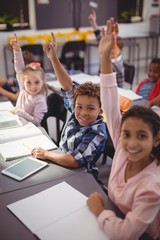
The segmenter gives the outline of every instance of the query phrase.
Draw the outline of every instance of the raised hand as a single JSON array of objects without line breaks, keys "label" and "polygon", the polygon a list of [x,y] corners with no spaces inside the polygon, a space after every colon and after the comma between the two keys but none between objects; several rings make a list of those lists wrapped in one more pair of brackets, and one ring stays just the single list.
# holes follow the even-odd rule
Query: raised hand
[{"label": "raised hand", "polygon": [[96,14],[95,10],[92,10],[92,12],[88,17],[89,22],[91,26],[92,26],[94,31],[97,31],[98,29],[97,21],[96,18]]},{"label": "raised hand", "polygon": [[51,31],[51,41],[50,42],[43,45],[43,49],[44,51],[47,55],[50,60],[52,60],[52,58],[56,56],[57,45],[56,40],[56,39],[53,33]]},{"label": "raised hand", "polygon": [[105,31],[104,27],[102,30],[102,37],[100,41],[98,50],[99,52],[99,56],[102,57],[100,56],[105,56],[106,58],[111,56],[111,54],[114,44],[114,39],[115,29],[118,29],[118,27],[117,23],[114,22],[114,18],[109,18],[111,19],[107,20],[107,30]]},{"label": "raised hand", "polygon": [[20,47],[17,35],[15,34],[17,33],[14,33],[14,37],[10,40],[10,44],[15,51],[19,51],[20,49]]}]

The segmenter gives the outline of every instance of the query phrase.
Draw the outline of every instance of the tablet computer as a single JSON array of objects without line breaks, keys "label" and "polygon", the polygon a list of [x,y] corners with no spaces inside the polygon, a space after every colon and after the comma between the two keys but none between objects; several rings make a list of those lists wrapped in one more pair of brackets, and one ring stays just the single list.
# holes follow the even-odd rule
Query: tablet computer
[{"label": "tablet computer", "polygon": [[32,157],[27,157],[27,158],[16,163],[10,166],[5,169],[2,170],[1,173],[6,175],[19,181],[20,181],[26,178],[32,174],[47,166],[48,164],[48,163],[34,158]]}]

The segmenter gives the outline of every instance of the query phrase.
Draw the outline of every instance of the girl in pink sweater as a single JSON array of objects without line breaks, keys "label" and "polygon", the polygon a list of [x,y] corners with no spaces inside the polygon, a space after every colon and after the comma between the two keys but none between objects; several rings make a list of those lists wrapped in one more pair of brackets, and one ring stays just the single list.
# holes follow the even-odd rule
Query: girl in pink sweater
[{"label": "girl in pink sweater", "polygon": [[39,63],[32,63],[26,66],[25,66],[21,49],[19,45],[17,36],[14,34],[15,39],[12,39],[10,43],[13,48],[14,58],[14,63],[18,81],[19,83],[20,88],[20,92],[19,96],[17,100],[16,106],[13,110],[13,112],[28,121],[33,123],[37,126],[39,126],[44,116],[44,115],[47,111],[47,104],[46,100],[47,94],[47,90],[45,82],[44,72]]},{"label": "girl in pink sweater", "polygon": [[102,198],[99,193],[92,193],[87,202],[90,209],[98,218],[99,225],[106,233],[109,238],[113,240],[137,240],[145,231],[150,235],[152,239],[157,239],[160,234],[160,117],[150,109],[143,107],[134,106],[121,116],[119,105],[119,97],[117,89],[116,76],[112,71],[110,56],[114,43],[114,38],[113,29],[119,26],[114,23],[114,19],[112,18],[107,21],[107,32],[103,31],[103,36],[100,42],[99,49],[99,53],[101,64],[101,84],[101,94],[102,108],[106,116],[108,128],[115,148],[115,154],[113,160],[111,172],[108,185],[108,193],[110,198],[115,204],[125,215],[124,219],[117,217],[114,211],[106,209]]}]

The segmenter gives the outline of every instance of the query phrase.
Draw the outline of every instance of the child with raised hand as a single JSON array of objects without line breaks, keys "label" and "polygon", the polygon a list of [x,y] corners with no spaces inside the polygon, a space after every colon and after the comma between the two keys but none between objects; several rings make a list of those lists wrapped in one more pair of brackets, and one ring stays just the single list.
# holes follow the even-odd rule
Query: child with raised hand
[{"label": "child with raised hand", "polygon": [[[148,78],[140,82],[136,90],[136,93],[143,97],[145,99],[149,101],[151,101],[157,97],[160,96],[160,58],[153,58],[150,63],[148,69]],[[160,106],[160,104],[158,104],[156,105]]]},{"label": "child with raised hand", "polygon": [[[118,32],[118,29],[116,29],[116,40],[117,44],[116,45],[116,49],[114,49],[111,53],[112,59],[111,57],[113,71],[116,72],[117,83],[118,87],[122,88],[125,78],[125,73],[123,59],[122,53],[123,49],[123,41],[121,37],[117,36]],[[91,14],[88,17],[89,22],[92,27],[97,41],[99,42],[101,38],[102,34],[97,24],[97,20],[96,11],[93,9]],[[114,52],[115,50],[117,56],[115,59]]]},{"label": "child with raised hand", "polygon": [[16,34],[14,34],[14,38],[12,39],[10,43],[13,48],[15,69],[18,81],[20,88],[20,93],[15,107],[13,110],[13,112],[28,121],[33,123],[37,126],[40,126],[41,120],[43,119],[44,115],[47,111],[47,104],[46,100],[47,94],[47,90],[45,82],[44,72],[39,63],[35,63],[35,62],[29,64],[25,66],[23,58],[21,49]]},{"label": "child with raised hand", "polygon": [[[19,95],[19,85],[17,80],[16,77],[15,78],[6,80],[0,79],[0,94],[5,97],[7,98],[15,105]],[[26,50],[25,50],[22,52],[23,58],[25,65],[27,65],[35,61],[34,56],[32,53]]]},{"label": "child with raised hand", "polygon": [[55,73],[61,85],[62,89],[61,91],[63,95],[64,99],[65,106],[67,110],[71,112],[71,115],[63,130],[59,146],[63,153],[49,152],[41,148],[37,148],[33,149],[32,153],[34,157],[46,160],[49,160],[62,166],[75,168],[84,167],[98,179],[98,169],[96,165],[96,162],[104,151],[105,143],[107,137],[106,128],[105,124],[101,115],[100,88],[98,85],[90,83],[91,82],[79,85],[78,86],[72,82],[72,80],[60,62],[57,56],[56,51],[56,41],[54,36],[52,32],[52,38],[51,42],[44,45],[44,50],[51,62]]},{"label": "child with raised hand", "polygon": [[131,108],[122,115],[121,115],[119,107],[119,97],[118,93],[115,73],[112,72],[112,66],[110,56],[114,42],[114,38],[113,29],[115,25],[113,17],[111,19],[107,21],[107,31],[103,31],[103,35],[99,45],[99,53],[101,65],[101,71],[100,80],[102,109],[107,119],[108,128],[115,148],[115,154],[113,160],[108,186],[108,193],[110,198],[113,202],[122,212],[125,216],[124,219],[117,217],[114,211],[106,209],[102,198],[99,193],[95,193],[91,194],[87,201],[88,206],[93,213],[97,216],[100,226],[106,233],[109,239],[118,240],[137,240],[146,231],[153,239],[157,239],[160,234],[160,117],[150,109],[139,106],[135,106]]}]

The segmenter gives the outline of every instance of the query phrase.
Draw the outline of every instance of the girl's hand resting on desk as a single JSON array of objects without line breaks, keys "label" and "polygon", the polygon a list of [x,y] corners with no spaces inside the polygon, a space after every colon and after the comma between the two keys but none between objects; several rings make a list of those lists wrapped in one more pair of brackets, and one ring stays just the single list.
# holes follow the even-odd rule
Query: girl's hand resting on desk
[{"label": "girl's hand resting on desk", "polygon": [[96,192],[94,193],[92,193],[89,197],[87,201],[87,204],[91,211],[98,217],[100,213],[104,210],[105,210],[105,209],[102,197],[100,193]]},{"label": "girl's hand resting on desk", "polygon": [[14,114],[16,114],[16,107],[12,108],[9,110],[9,111]]},{"label": "girl's hand resting on desk", "polygon": [[31,153],[35,158],[38,158],[44,160],[46,159],[46,153],[49,151],[42,149],[44,148],[36,147],[38,148],[34,148]]}]

